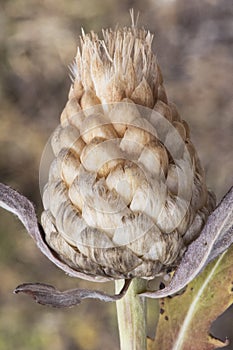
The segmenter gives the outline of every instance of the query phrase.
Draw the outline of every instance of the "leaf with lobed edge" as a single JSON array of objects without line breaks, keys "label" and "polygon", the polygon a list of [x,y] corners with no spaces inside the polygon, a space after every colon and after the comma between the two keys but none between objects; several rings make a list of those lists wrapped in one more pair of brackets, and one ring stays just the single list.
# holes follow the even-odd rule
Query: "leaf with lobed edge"
[{"label": "leaf with lobed edge", "polygon": [[148,349],[153,350],[213,350],[217,348],[221,348],[229,344],[226,342],[224,343],[212,337],[209,333],[211,323],[231,305],[233,301],[232,281],[233,271],[233,245],[229,250],[225,252],[215,260],[211,262],[199,276],[189,284],[184,293],[173,298],[165,298],[160,300],[160,317],[156,332],[155,340],[148,340]]}]

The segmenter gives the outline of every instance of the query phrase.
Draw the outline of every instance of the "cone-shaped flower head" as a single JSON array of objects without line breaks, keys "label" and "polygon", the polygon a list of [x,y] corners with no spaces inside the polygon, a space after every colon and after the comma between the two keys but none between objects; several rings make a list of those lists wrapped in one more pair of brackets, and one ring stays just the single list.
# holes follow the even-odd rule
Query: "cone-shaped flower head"
[{"label": "cone-shaped flower head", "polygon": [[68,101],[62,114],[60,124],[53,134],[51,142],[55,158],[50,167],[48,181],[43,191],[44,212],[42,214],[42,223],[48,244],[62,260],[74,269],[89,276],[111,278],[130,278],[134,277],[151,278],[168,269],[176,266],[187,247],[199,234],[214,204],[213,196],[207,191],[203,171],[195,149],[190,140],[190,135],[187,123],[181,119],[174,105],[168,102],[160,69],[151,47],[153,37],[148,31],[134,27],[103,31],[103,41],[94,33],[86,35],[83,32],[75,62],[72,66],[73,83],[70,90]]}]

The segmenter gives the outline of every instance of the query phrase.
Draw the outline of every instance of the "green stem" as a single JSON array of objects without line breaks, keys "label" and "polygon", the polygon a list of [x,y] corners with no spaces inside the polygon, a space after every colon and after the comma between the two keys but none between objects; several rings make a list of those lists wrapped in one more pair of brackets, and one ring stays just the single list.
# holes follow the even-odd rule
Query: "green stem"
[{"label": "green stem", "polygon": [[[146,343],[147,339],[146,314],[146,299],[137,295],[146,290],[147,281],[141,279],[135,278],[131,283],[129,289],[124,297],[120,300],[116,302],[118,322],[120,341],[120,346],[121,350],[146,350],[147,346]],[[123,280],[116,280],[115,283],[116,293],[119,293],[123,285]]]}]

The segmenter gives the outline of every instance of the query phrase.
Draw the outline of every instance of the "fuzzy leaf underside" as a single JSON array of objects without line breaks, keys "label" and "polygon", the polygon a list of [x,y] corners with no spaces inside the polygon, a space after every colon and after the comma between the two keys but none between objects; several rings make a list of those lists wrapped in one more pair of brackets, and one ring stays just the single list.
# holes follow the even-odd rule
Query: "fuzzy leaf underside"
[{"label": "fuzzy leaf underside", "polygon": [[148,350],[213,350],[222,347],[224,348],[226,344],[212,337],[209,333],[211,323],[230,306],[233,302],[233,245],[228,250],[208,265],[200,275],[190,283],[184,293],[172,298],[165,298],[160,300],[160,317],[156,333],[155,340],[148,340]]}]

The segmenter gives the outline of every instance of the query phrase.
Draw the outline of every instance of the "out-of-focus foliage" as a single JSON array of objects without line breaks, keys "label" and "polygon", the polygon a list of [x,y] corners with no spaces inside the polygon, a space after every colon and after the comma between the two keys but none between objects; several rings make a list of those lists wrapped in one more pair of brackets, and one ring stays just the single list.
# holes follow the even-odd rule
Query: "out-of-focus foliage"
[{"label": "out-of-focus foliage", "polygon": [[213,350],[219,347],[226,349],[223,343],[208,335],[212,321],[225,311],[225,309],[231,305],[233,301],[232,281],[233,267],[232,263],[233,257],[233,246],[231,248],[210,264],[205,269],[197,278],[190,283],[183,294],[172,298],[161,299],[160,304],[161,307],[160,312],[161,314],[156,332],[156,336],[154,341],[150,341],[150,350],[156,350],[160,349],[167,350]]},{"label": "out-of-focus foliage", "polygon": [[[0,180],[20,191],[35,203],[40,214],[41,205],[38,181],[38,172],[41,154],[48,137],[58,123],[59,116],[66,101],[70,83],[67,66],[72,60],[75,54],[81,27],[88,31],[92,29],[100,33],[102,27],[114,26],[118,23],[124,25],[130,23],[128,9],[134,6],[135,12],[140,11],[139,25],[143,25],[155,33],[154,49],[157,53],[170,99],[176,103],[182,117],[189,122],[194,142],[207,172],[207,181],[220,199],[231,185],[233,169],[232,156],[232,142],[233,126],[231,89],[232,91],[232,66],[231,53],[232,47],[231,0],[197,0],[193,1],[177,0],[149,0],[141,1],[93,0],[89,1],[79,0],[50,0],[44,1],[6,0],[0,2],[0,58],[1,66],[0,83],[1,113],[0,136]],[[52,350],[67,349],[94,350],[110,348],[114,350],[119,348],[114,304],[103,304],[93,301],[86,301],[77,308],[62,310],[48,309],[35,304],[27,298],[14,296],[11,292],[18,283],[30,281],[47,282],[55,285],[60,289],[66,289],[78,286],[92,288],[93,284],[69,278],[43,257],[26,234],[20,223],[5,211],[0,211],[0,350],[23,349],[41,350],[48,348]],[[111,293],[111,285],[94,286],[103,288]]]}]

